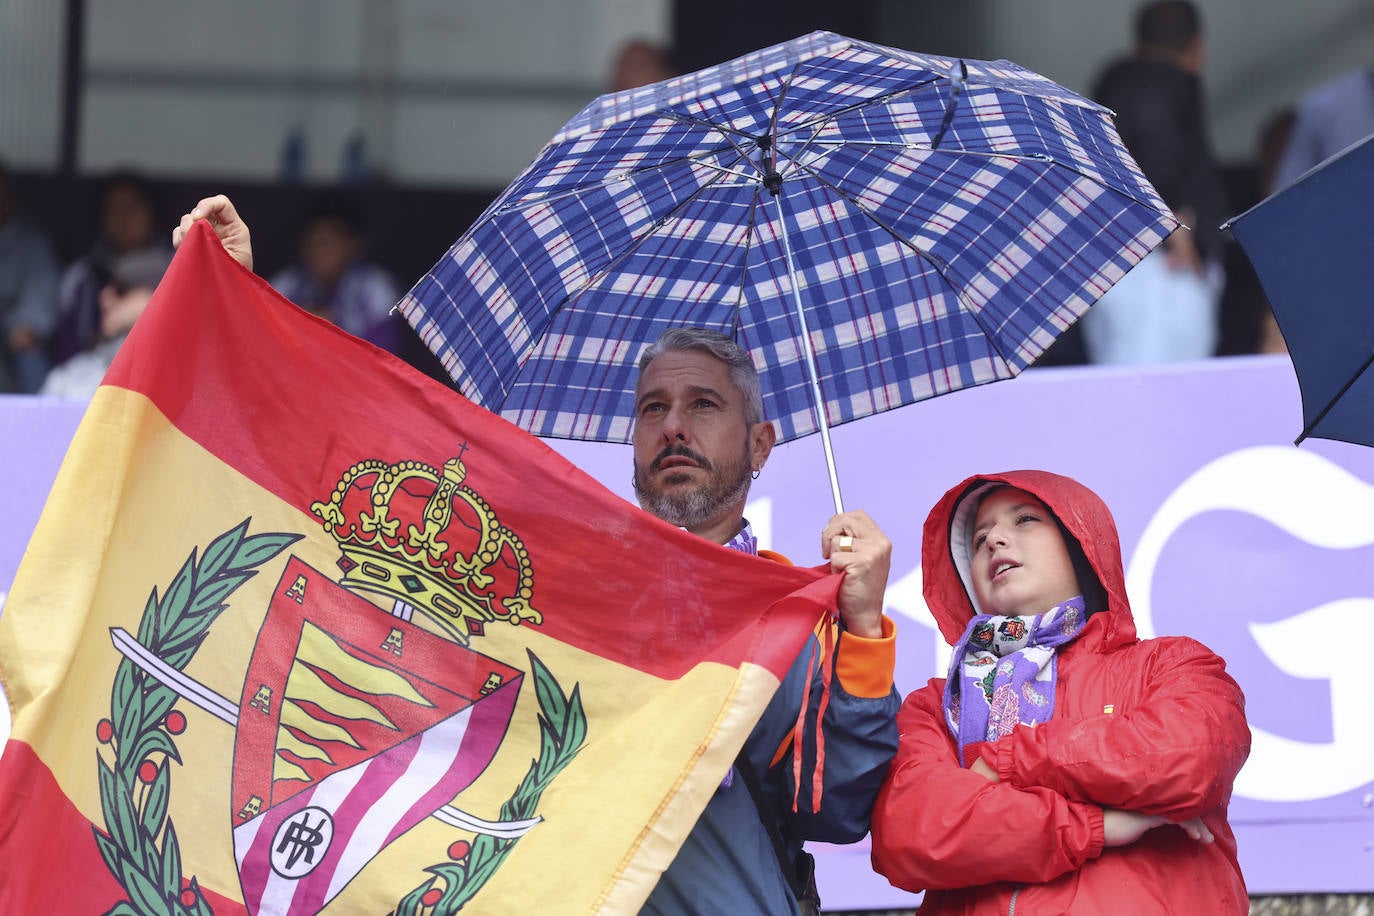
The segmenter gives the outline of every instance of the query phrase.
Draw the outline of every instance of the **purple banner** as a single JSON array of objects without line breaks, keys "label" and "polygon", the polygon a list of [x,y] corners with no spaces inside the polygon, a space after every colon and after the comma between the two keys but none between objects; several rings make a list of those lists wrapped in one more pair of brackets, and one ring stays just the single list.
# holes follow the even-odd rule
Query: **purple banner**
[{"label": "purple banner", "polygon": [[5,483],[0,489],[0,517],[5,520],[0,529],[0,609],[64,455],[85,408],[85,404],[55,399],[0,394],[0,479]]},{"label": "purple banner", "polygon": [[[1293,371],[1284,357],[1248,357],[1148,370],[1076,369],[1030,371],[1017,380],[958,393],[840,427],[832,434],[846,507],[867,510],[895,542],[887,609],[899,625],[898,688],[909,692],[945,668],[946,651],[921,598],[920,531],[928,510],[945,490],[972,473],[1039,467],[1075,477],[1097,491],[1112,509],[1119,527],[1133,608],[1141,635],[1180,634],[1196,637],[1223,656],[1247,695],[1254,750],[1237,782],[1230,812],[1251,893],[1374,891],[1374,736],[1359,683],[1358,641],[1374,612],[1363,574],[1374,550],[1374,450],[1317,440],[1293,447],[1302,417]],[[0,536],[0,594],[6,590],[81,409],[74,404],[0,396],[0,462],[7,524]],[[762,543],[806,565],[819,561],[819,530],[833,510],[819,439],[813,437],[778,447],[754,487],[748,514]],[[821,891],[828,909],[908,908],[918,901],[870,872],[866,845],[818,849]],[[557,442],[554,446],[618,494],[631,499],[629,447]]]}]

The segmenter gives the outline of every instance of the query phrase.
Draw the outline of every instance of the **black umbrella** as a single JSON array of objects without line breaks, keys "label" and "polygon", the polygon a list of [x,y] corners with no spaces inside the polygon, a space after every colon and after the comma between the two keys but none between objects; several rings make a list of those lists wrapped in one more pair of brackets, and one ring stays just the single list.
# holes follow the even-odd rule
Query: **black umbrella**
[{"label": "black umbrella", "polygon": [[1374,295],[1374,139],[1373,135],[1320,164],[1293,183],[1225,225],[1245,250],[1267,295],[1290,354],[1301,389],[1304,427],[1295,444],[1310,436],[1374,446]]}]

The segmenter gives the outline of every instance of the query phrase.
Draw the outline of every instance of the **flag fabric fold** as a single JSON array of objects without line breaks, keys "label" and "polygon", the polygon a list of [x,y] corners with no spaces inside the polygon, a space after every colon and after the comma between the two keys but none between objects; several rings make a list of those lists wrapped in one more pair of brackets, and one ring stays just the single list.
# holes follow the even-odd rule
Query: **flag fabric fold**
[{"label": "flag fabric fold", "polygon": [[117,913],[508,912],[636,912],[700,813],[777,685],[835,599],[836,577],[738,554],[685,533],[621,501],[542,443],[378,350],[293,306],[228,257],[203,222],[193,229],[81,422],[0,618],[0,673],[14,725],[0,761],[0,911]]}]

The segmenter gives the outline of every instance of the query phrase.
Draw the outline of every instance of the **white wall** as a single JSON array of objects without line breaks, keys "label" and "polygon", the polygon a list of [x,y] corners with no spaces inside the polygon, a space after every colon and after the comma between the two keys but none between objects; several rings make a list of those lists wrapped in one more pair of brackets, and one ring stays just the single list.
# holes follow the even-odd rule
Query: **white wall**
[{"label": "white wall", "polygon": [[[615,49],[630,37],[669,38],[670,0],[192,0],[87,0],[86,83],[78,166],[89,173],[129,164],[163,176],[225,175],[267,180],[278,176],[285,139],[298,127],[305,141],[305,177],[328,182],[340,177],[343,148],[351,135],[365,134],[369,161],[397,181],[493,187],[506,184],[568,117],[603,89]],[[1250,159],[1259,127],[1272,112],[1324,78],[1374,60],[1374,3],[1363,0],[1201,0],[1211,49],[1206,79],[1213,140],[1223,160]],[[923,37],[977,30],[974,42],[987,56],[1007,57],[1085,93],[1104,62],[1128,48],[1135,0],[960,0],[965,10],[942,8],[940,29],[922,32],[920,12],[908,14],[909,32],[890,41],[923,51],[959,50],[925,45]],[[59,0],[0,0],[0,156],[26,168],[53,168],[58,154],[63,19]]]},{"label": "white wall", "polygon": [[47,0],[0,0],[0,159],[15,167],[23,169],[50,167],[58,161],[61,111],[61,76],[63,36],[62,4]]}]

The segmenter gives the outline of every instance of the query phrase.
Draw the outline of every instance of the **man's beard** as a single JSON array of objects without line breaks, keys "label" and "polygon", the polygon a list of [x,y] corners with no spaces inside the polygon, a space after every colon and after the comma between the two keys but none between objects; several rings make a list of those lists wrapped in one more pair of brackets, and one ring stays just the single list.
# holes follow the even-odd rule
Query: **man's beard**
[{"label": "man's beard", "polygon": [[[635,493],[643,509],[670,523],[690,530],[714,518],[726,507],[747,496],[751,479],[750,457],[747,439],[737,461],[716,466],[701,455],[681,445],[668,446],[652,460],[647,469],[636,466],[633,480]],[[670,456],[688,457],[707,473],[707,479],[691,489],[676,487],[672,493],[665,493],[652,477],[662,462]]]}]

